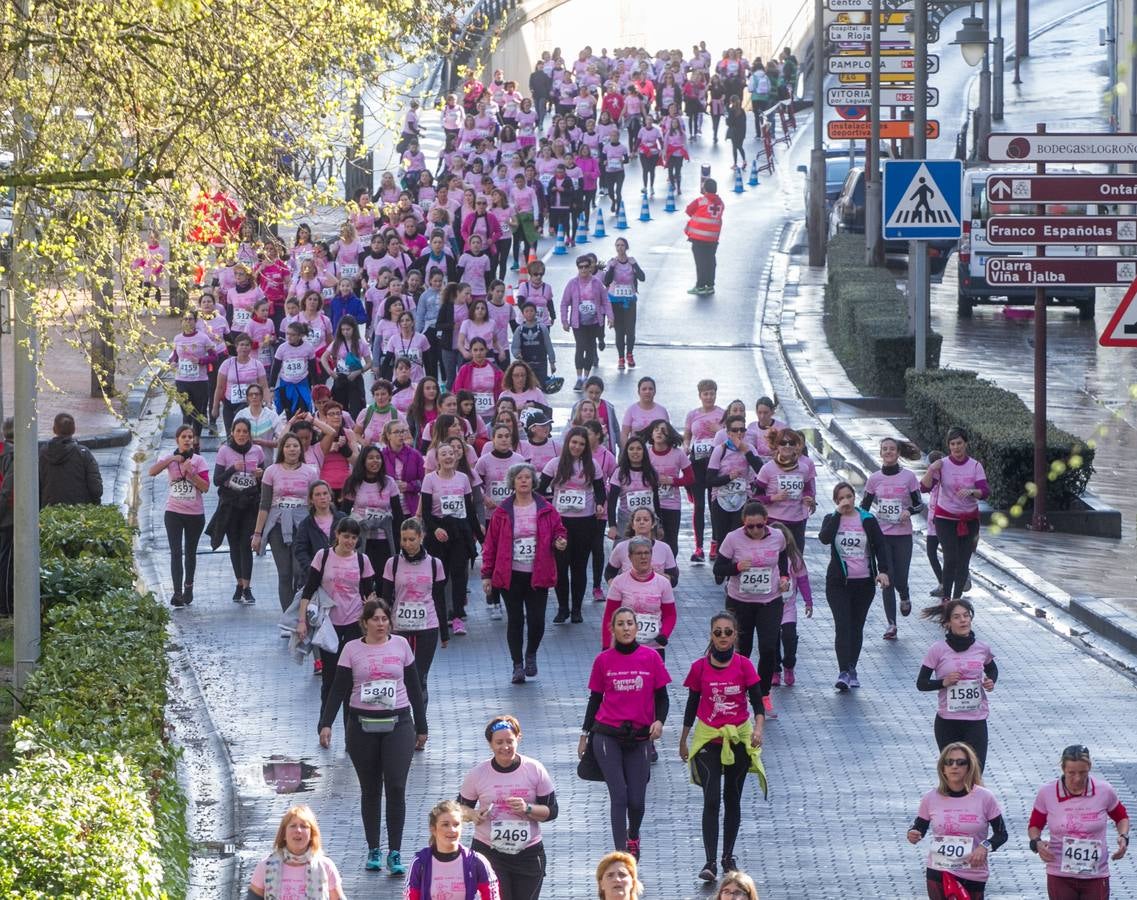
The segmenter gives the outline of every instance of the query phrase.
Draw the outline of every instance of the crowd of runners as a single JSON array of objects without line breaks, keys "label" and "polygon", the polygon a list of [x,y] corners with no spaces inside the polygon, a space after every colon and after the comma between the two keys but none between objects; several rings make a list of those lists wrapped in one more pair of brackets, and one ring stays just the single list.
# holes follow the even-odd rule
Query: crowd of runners
[{"label": "crowd of runners", "polygon": [[[773,397],[720,398],[714,379],[692,377],[687,393],[658,399],[651,375],[637,379],[637,401],[621,413],[606,397],[600,362],[611,329],[621,370],[636,368],[636,300],[647,275],[622,236],[609,260],[577,250],[575,278],[553,285],[536,253],[542,239],[582,245],[598,208],[621,215],[626,170],[638,164],[642,197],[651,198],[659,168],[679,196],[691,142],[746,133],[729,111],[748,103],[760,131],[769,106],[792,96],[797,62],[788,50],[766,63],[728,49],[715,61],[702,44],[690,52],[582,51],[572,62],[546,52],[522,90],[498,71],[487,85],[473,79],[438,112],[447,145],[429,164],[419,146],[427,113],[412,104],[402,131],[399,171],[384,173],[377,195],[359,194],[334,241],[322,241],[302,224],[288,248],[249,229],[186,314],[170,360],[185,416],[172,452],[159,456],[148,473],[168,481],[166,512],[175,608],[191,606],[201,534],[231,554],[234,603],[251,605],[255,559],[271,550],[284,638],[293,654],[311,654],[321,693],[311,721],[324,748],[336,742],[336,720],[359,780],[368,869],[406,877],[406,898],[479,897],[534,900],[556,872],[541,839],[561,815],[553,779],[539,760],[520,751],[524,723],[505,711],[483,725],[488,754],[455,781],[455,799],[429,806],[430,846],[404,858],[408,771],[430,734],[429,674],[438,648],[504,627],[510,667],[484,675],[518,685],[539,678],[550,591],[557,601],[552,625],[594,629],[600,653],[579,671],[579,776],[608,788],[612,850],[583,890],[608,899],[637,897],[650,769],[660,753],[677,753],[702,791],[703,865],[692,876],[718,884],[717,898],[758,897],[736,856],[745,786],[765,792],[762,745],[776,716],[772,687],[795,685],[798,608],[809,618],[820,591],[834,618],[834,690],[855,692],[868,611],[881,592],[890,642],[914,609],[944,628],[913,677],[917,689],[938,695],[933,730],[940,752],[929,792],[918,801],[907,841],[928,841],[926,882],[929,898],[983,898],[991,855],[1011,839],[998,798],[984,786],[990,703],[998,682],[994,635],[974,633],[969,570],[988,481],[962,430],[953,428],[919,477],[904,463],[921,451],[891,437],[880,442],[881,467],[860,492],[843,480],[832,490],[833,513],[819,514],[817,473],[803,434],[779,419]],[[1040,788],[1024,839],[1045,865],[1049,897],[1059,899],[1108,897],[1109,863],[1127,852],[1129,819],[1112,786],[1090,774],[1090,751],[1076,744],[1061,751],[1059,777]],[[319,825],[307,807],[295,807],[281,821],[273,853],[254,872],[250,895],[277,898],[344,897],[337,868],[320,850]],[[565,426],[555,430],[550,395],[561,389],[551,331],[572,331],[576,398]],[[693,622],[679,622],[675,596],[681,573],[723,585],[723,603]],[[928,559],[939,585],[918,609],[909,589],[914,521],[926,516]],[[666,658],[676,627],[707,635],[707,651],[695,660]],[[807,525],[830,551],[824,574],[805,565]],[[670,671],[684,673],[685,702],[679,726],[669,708]],[[211,428],[224,438],[211,464],[201,456],[201,434]],[[680,570],[680,532],[693,537],[693,552]],[[207,524],[203,496],[212,489],[219,499]]]}]

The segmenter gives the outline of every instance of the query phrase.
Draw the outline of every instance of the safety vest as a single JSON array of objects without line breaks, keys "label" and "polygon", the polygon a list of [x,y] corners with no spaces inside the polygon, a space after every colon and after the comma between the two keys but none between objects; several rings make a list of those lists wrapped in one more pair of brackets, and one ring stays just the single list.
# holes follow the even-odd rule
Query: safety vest
[{"label": "safety vest", "polygon": [[685,229],[686,236],[693,241],[718,242],[722,225],[722,219],[724,208],[721,198],[714,194],[701,196],[692,202],[687,208],[690,218]]}]

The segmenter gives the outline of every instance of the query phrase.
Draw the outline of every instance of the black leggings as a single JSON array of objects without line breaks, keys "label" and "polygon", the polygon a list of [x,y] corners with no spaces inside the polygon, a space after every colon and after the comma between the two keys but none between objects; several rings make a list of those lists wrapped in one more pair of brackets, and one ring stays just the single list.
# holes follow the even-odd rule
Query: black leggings
[{"label": "black leggings", "polygon": [[222,418],[227,436],[231,432],[232,424],[237,413],[244,409],[248,406],[247,402],[235,403],[231,403],[228,399],[222,398]]},{"label": "black leggings", "polygon": [[944,598],[962,598],[965,583],[969,575],[969,565],[979,531],[979,520],[965,521],[965,535],[957,535],[957,527],[960,523],[954,520],[935,517],[936,534],[944,557],[943,564],[942,593]]},{"label": "black leggings", "polygon": [[664,539],[676,557],[678,557],[678,537],[681,520],[681,510],[662,508],[658,510],[664,535]]},{"label": "black leggings", "polygon": [[658,153],[650,154],[640,153],[639,158],[641,163],[643,184],[643,188],[646,190],[650,184],[651,189],[654,190],[655,175],[658,161],[660,157]]},{"label": "black leggings", "polygon": [[598,364],[599,360],[598,340],[603,337],[603,323],[593,325],[580,325],[572,330],[576,347],[574,358],[575,369],[579,372],[588,372]]},{"label": "black leggings", "polygon": [[783,622],[780,627],[780,642],[777,668],[779,672],[784,668],[792,669],[796,667],[798,645],[797,622]]},{"label": "black leggings", "polygon": [[332,393],[333,399],[349,412],[353,419],[357,418],[366,405],[363,380],[362,376],[353,379],[343,374],[337,374],[333,380]]},{"label": "black leggings", "polygon": [[910,602],[909,579],[913,540],[910,534],[884,535],[884,554],[887,560],[890,586],[882,589],[882,596],[886,618],[889,625],[896,625],[896,599],[898,592],[901,602]]},{"label": "black leggings", "polygon": [[548,218],[551,236],[556,237],[560,229],[563,229],[563,235],[566,240],[571,239],[573,235],[575,226],[572,220],[571,210],[567,209],[553,208],[548,209]]},{"label": "black leggings", "polygon": [[928,535],[926,538],[926,555],[935,576],[938,584],[942,585],[943,581],[943,570],[938,557],[939,539],[937,535]]},{"label": "black leggings", "polygon": [[450,619],[464,618],[466,614],[466,593],[469,575],[470,559],[467,546],[463,540],[452,537],[446,542],[437,541],[431,534],[428,544],[428,551],[442,562],[450,591],[451,600],[449,614]]},{"label": "black leggings", "polygon": [[[504,594],[507,623],[507,641],[513,665],[522,665],[523,656],[535,657],[545,632],[545,618],[548,599],[548,589],[532,587],[532,573],[513,571],[509,589]],[[523,632],[527,632],[527,649],[523,641]]]},{"label": "black leggings", "polygon": [[625,744],[615,737],[594,733],[592,737],[593,751],[608,788],[610,800],[610,816],[613,845],[617,850],[625,851],[627,839],[637,840],[646,809],[646,790],[650,776],[649,741],[636,741]]},{"label": "black leggings", "polygon": [[[205,525],[205,514],[188,514],[165,511],[164,520],[171,557],[170,563],[172,579],[175,593],[180,593],[184,586],[192,586],[195,574],[197,546]],[[183,572],[183,541],[184,543],[184,575]]]},{"label": "black leggings", "polygon": [[408,709],[399,714],[397,726],[390,733],[367,733],[363,731],[355,714],[348,713],[346,748],[359,780],[361,793],[360,804],[365,836],[369,849],[380,848],[379,827],[383,792],[387,801],[386,821],[389,849],[400,852],[406,815],[406,782],[416,743],[415,729]]},{"label": "black leggings", "polygon": [[740,742],[733,746],[735,761],[731,766],[724,767],[721,760],[722,744],[711,743],[703,746],[693,758],[692,763],[703,791],[702,834],[707,862],[714,862],[717,857],[720,805],[724,806],[722,858],[732,857],[741,822],[741,799],[750,763],[750,758],[745,747]]},{"label": "black leggings", "polygon": [[757,670],[760,678],[763,697],[770,693],[772,675],[776,668],[784,600],[780,596],[767,603],[741,602],[728,597],[725,607],[735,615],[739,627],[737,649],[742,656],[749,657],[753,649],[756,635],[758,648],[758,659]]},{"label": "black leggings", "polygon": [[536,246],[534,242],[530,242],[525,236],[524,231],[520,228],[514,230],[513,234],[512,249],[513,261],[516,266],[519,262],[519,255],[523,248],[526,259]]},{"label": "black leggings", "polygon": [[594,516],[564,516],[562,520],[567,531],[568,546],[562,551],[556,551],[557,581],[555,589],[559,613],[569,613],[571,596],[571,612],[580,615],[588,578],[588,561],[592,548],[593,530],[599,526]]},{"label": "black leggings", "polygon": [[390,544],[385,536],[377,539],[369,537],[362,548],[371,563],[377,578],[381,578],[387,561],[391,557]]},{"label": "black leggings", "polygon": [[208,379],[201,381],[175,381],[175,388],[181,393],[186,395],[186,401],[180,404],[183,417],[182,424],[190,424],[193,428],[195,437],[200,437],[203,427],[208,422],[210,406],[209,385]]},{"label": "black leggings", "polygon": [[432,628],[419,631],[402,631],[398,632],[409,642],[415,658],[415,665],[421,684],[424,703],[424,707],[428,702],[428,677],[439,642],[439,628]]},{"label": "black leggings", "polygon": [[506,236],[496,242],[496,254],[495,258],[497,279],[504,281],[509,261],[509,253],[512,242],[512,236]]},{"label": "black leggings", "polygon": [[622,168],[619,172],[605,173],[602,176],[602,188],[608,196],[611,202],[611,212],[618,212],[619,204],[623,202],[622,194],[625,177],[625,173]]},{"label": "black leggings", "polygon": [[938,749],[942,750],[952,742],[963,742],[972,747],[978,757],[980,769],[985,769],[988,746],[988,725],[986,719],[976,720],[946,719],[937,714],[934,723],[934,734]]},{"label": "black leggings", "polygon": [[863,643],[863,632],[868,613],[875,595],[875,583],[871,578],[840,580],[826,579],[826,598],[834,619],[835,637],[834,645],[839,671],[846,672],[856,669]]},{"label": "black leggings", "polygon": [[234,576],[239,581],[251,581],[253,563],[253,554],[251,546],[251,538],[254,531],[258,510],[256,504],[250,504],[247,508],[239,510],[234,508],[230,512],[226,533],[230,560]]},{"label": "black leggings", "polygon": [[669,158],[667,163],[668,179],[670,184],[674,185],[676,192],[681,191],[681,181],[684,159],[680,154],[675,154]]},{"label": "black leggings", "polygon": [[636,299],[632,298],[626,303],[613,303],[612,305],[615,333],[615,340],[618,356],[622,358],[634,353],[636,334],[637,308]]},{"label": "black leggings", "polygon": [[741,157],[742,164],[745,165],[746,161],[746,154],[743,145],[743,139],[732,137],[730,138],[732,149],[732,165],[736,166],[738,163],[738,158]]},{"label": "black leggings", "polygon": [[481,841],[473,840],[472,849],[486,857],[490,863],[497,877],[501,900],[538,900],[547,868],[546,853],[541,843],[515,854],[500,853]]},{"label": "black leggings", "polygon": [[603,570],[607,559],[605,541],[606,529],[604,523],[597,522],[593,538],[591,549],[592,583],[594,590],[601,589]]},{"label": "black leggings", "polygon": [[710,506],[712,531],[712,540],[720,545],[729,532],[741,526],[741,509],[732,512],[725,510],[716,502],[712,501]]},{"label": "black leggings", "polygon": [[694,477],[693,494],[693,524],[695,545],[698,550],[702,548],[704,540],[706,512],[709,495],[709,489],[706,485],[706,475],[709,459],[692,459],[692,465]]}]

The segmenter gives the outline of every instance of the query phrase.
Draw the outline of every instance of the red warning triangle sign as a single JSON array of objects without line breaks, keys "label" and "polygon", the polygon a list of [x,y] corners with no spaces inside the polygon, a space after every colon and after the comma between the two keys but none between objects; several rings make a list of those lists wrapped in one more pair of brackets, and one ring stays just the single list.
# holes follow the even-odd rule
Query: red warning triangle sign
[{"label": "red warning triangle sign", "polygon": [[1137,295],[1137,279],[1135,279],[1124,295],[1101,335],[1098,342],[1103,346],[1116,347],[1137,347],[1137,306],[1133,303]]}]

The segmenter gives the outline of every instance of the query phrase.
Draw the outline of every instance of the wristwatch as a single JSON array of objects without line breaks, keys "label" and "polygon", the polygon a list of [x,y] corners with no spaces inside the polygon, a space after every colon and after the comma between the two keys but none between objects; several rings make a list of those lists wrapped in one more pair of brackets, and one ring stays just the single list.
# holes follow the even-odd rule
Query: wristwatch
[{"label": "wristwatch", "polygon": [[1038,854],[1039,838],[1033,838],[1029,840],[1029,849],[1034,853]]},{"label": "wristwatch", "polygon": [[980,846],[987,850],[988,852],[992,852],[992,845],[990,839],[985,839],[980,842]]}]

